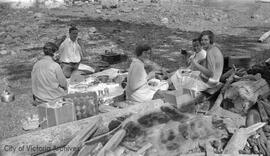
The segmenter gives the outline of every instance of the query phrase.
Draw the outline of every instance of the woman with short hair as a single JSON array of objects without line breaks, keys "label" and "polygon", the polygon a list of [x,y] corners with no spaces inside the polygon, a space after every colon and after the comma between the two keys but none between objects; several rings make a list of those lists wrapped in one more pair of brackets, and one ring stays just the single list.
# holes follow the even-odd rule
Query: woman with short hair
[{"label": "woman with short hair", "polygon": [[[145,65],[146,66],[152,61],[149,61],[151,57],[151,48],[149,45],[145,44],[144,45],[140,45],[136,47],[134,54],[135,54],[135,58],[132,59],[132,62],[130,66],[127,78],[126,95],[126,99],[132,101],[138,102],[142,102],[152,100],[153,95],[156,91],[150,88],[147,84],[148,80],[149,80],[155,77],[155,72],[153,71],[148,74],[147,73],[145,69]],[[155,63],[156,67],[158,66]],[[160,66],[157,68],[161,68]]]}]

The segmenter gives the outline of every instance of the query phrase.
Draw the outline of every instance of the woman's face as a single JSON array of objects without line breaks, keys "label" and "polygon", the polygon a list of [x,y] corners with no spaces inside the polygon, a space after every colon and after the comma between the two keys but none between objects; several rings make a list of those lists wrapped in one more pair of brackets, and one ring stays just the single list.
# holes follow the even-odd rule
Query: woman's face
[{"label": "woman's face", "polygon": [[210,40],[208,35],[204,35],[203,37],[202,35],[201,43],[204,49],[208,49],[210,46]]}]

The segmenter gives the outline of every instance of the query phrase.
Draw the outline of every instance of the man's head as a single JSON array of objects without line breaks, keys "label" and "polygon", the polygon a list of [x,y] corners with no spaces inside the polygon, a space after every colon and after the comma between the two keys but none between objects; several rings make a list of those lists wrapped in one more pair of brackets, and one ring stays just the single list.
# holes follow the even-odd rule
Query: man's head
[{"label": "man's head", "polygon": [[143,45],[138,45],[135,50],[135,55],[138,57],[146,58],[150,58],[151,56],[151,47],[150,46],[146,44],[141,44]]},{"label": "man's head", "polygon": [[208,49],[214,42],[214,33],[212,31],[208,30],[204,31],[201,33],[199,38],[202,46],[203,46],[204,49]]},{"label": "man's head", "polygon": [[72,41],[75,42],[78,36],[78,32],[79,32],[77,28],[74,26],[72,26],[69,30],[69,36]]},{"label": "man's head", "polygon": [[51,42],[48,42],[44,45],[43,50],[45,55],[52,56],[53,57],[55,52],[59,49],[58,48],[57,45]]},{"label": "man's head", "polygon": [[193,51],[195,51],[197,53],[201,51],[202,47],[199,39],[197,38],[195,39],[193,39],[192,42]]}]

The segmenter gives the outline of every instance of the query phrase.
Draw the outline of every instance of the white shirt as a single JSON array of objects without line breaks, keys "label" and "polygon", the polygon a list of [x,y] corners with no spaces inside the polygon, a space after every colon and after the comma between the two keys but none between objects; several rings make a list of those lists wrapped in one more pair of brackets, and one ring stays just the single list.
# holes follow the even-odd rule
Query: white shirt
[{"label": "white shirt", "polygon": [[196,62],[199,63],[201,63],[201,61],[206,60],[207,52],[206,51],[202,49],[200,52],[196,53],[194,51],[194,54],[190,56],[188,62],[190,65],[189,64],[188,69],[195,70],[193,66],[192,67],[192,63],[191,65],[190,63],[192,59]]},{"label": "white shirt", "polygon": [[60,60],[61,62],[70,63],[77,63],[81,61],[81,58],[82,50],[79,44],[78,43],[77,38],[75,42],[73,42],[68,36],[60,46],[59,48],[60,56]]},{"label": "white shirt", "polygon": [[191,60],[193,57],[194,61],[199,62],[207,58],[206,57],[207,52],[206,51],[202,49],[200,52],[196,53],[195,53],[191,56],[190,57]]},{"label": "white shirt", "polygon": [[67,94],[65,90],[61,88],[61,86],[67,88],[67,81],[60,66],[60,65],[53,61],[51,57],[47,56],[44,56],[41,60],[36,63],[35,64],[31,73],[32,87],[32,91],[35,96],[45,101],[51,101],[56,99]]}]

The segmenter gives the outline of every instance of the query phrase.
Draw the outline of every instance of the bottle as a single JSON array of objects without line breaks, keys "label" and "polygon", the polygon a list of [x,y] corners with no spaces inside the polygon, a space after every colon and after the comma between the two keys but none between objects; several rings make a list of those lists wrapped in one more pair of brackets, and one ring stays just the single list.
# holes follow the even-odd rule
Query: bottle
[{"label": "bottle", "polygon": [[81,111],[81,109],[79,105],[78,98],[75,96],[73,100],[74,105],[76,110],[75,110],[78,121],[81,117],[80,109]]},{"label": "bottle", "polygon": [[107,86],[104,90],[105,94],[105,96],[109,96],[109,88]]}]

